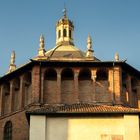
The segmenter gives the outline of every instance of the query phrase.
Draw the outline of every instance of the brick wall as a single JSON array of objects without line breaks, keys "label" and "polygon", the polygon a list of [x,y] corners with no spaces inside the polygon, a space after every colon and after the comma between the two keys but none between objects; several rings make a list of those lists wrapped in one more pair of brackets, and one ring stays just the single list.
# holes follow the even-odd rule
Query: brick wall
[{"label": "brick wall", "polygon": [[23,112],[21,112],[14,114],[10,116],[5,117],[7,116],[3,117],[5,118],[0,118],[0,140],[3,140],[3,135],[5,123],[8,121],[11,121],[12,123],[12,128],[13,126],[12,130],[13,134],[12,132],[13,136],[12,134],[13,138],[13,140],[28,140],[28,136],[29,136],[28,132],[29,128],[27,120],[25,114],[24,110]]},{"label": "brick wall", "polygon": [[58,99],[57,101],[57,94],[58,90],[57,85],[57,81],[55,80],[45,80],[44,83],[44,103],[57,103]]}]

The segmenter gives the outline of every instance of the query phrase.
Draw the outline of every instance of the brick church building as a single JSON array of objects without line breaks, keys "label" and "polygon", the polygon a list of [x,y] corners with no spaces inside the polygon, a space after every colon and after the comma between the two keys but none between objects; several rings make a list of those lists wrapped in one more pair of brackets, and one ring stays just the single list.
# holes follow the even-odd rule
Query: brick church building
[{"label": "brick church building", "polygon": [[118,53],[115,54],[114,61],[102,61],[95,57],[90,34],[87,39],[87,51],[83,52],[74,45],[74,37],[73,39],[74,26],[73,22],[69,19],[65,9],[64,14],[56,24],[56,46],[48,51],[45,50],[45,44],[43,35],[40,36],[40,45],[38,51],[38,55],[22,66],[16,69],[15,60],[15,52],[13,51],[11,56],[11,60],[8,73],[0,78],[0,140],[69,140],[86,140],[84,139],[93,140],[139,140],[140,89],[140,72],[128,64],[124,61],[119,60],[119,56]]}]

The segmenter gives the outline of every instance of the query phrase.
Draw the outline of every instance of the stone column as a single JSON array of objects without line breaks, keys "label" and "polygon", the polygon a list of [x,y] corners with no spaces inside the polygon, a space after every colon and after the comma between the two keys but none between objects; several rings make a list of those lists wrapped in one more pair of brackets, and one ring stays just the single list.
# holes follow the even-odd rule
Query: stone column
[{"label": "stone column", "polygon": [[79,102],[79,81],[78,83],[79,70],[77,69],[75,70],[74,71],[74,96],[75,102]]},{"label": "stone column", "polygon": [[93,81],[93,90],[92,101],[95,102],[96,100],[96,82],[97,74],[96,76],[97,71],[96,68],[95,70],[91,70],[91,78]]},{"label": "stone column", "polygon": [[61,70],[57,70],[57,102],[60,103],[61,103]]}]

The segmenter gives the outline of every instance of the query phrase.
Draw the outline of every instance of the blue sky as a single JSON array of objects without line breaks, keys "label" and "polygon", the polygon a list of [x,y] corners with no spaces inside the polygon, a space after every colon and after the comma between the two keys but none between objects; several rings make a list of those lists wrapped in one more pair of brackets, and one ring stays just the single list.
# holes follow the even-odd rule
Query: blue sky
[{"label": "blue sky", "polygon": [[127,63],[140,70],[140,30],[140,0],[10,0],[0,0],[0,76],[7,72],[9,65],[11,52],[15,49],[16,55],[16,65],[19,66],[29,61],[29,59],[37,55],[37,51],[39,46],[39,38],[41,33],[43,33],[45,38],[45,46],[46,50],[47,50],[55,46],[55,25],[57,21],[62,15],[62,10],[64,7],[64,2],[68,12],[68,17],[73,21],[75,26],[74,37],[75,46],[76,46],[82,50],[86,50],[86,40],[89,33],[90,33],[93,41],[94,53],[96,57],[104,61],[113,60],[115,52],[118,51],[121,60],[127,59]]}]

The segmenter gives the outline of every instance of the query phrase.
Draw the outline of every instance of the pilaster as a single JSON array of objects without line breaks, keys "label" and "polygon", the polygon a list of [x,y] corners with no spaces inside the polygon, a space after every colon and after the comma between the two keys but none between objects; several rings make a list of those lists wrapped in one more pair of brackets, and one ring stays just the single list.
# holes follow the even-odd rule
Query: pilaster
[{"label": "pilaster", "polygon": [[113,82],[114,80],[113,85],[113,91],[115,95],[114,94],[115,104],[121,104],[121,99],[122,85],[122,71],[120,67],[114,67],[113,70]]},{"label": "pilaster", "polygon": [[79,81],[78,83],[79,70],[77,69],[75,70],[74,71],[74,92],[75,96],[74,94],[75,102],[79,102]]},{"label": "pilaster", "polygon": [[96,76],[97,70],[98,69],[93,69],[95,70],[91,70],[91,78],[93,81],[93,91],[92,100],[93,102],[96,101],[96,80],[97,74]]},{"label": "pilaster", "polygon": [[0,117],[3,113],[3,94],[4,86],[2,84],[0,87]]},{"label": "pilaster", "polygon": [[133,102],[132,89],[131,80],[131,76],[129,75],[127,75],[126,86],[126,88],[128,92],[128,97],[130,106],[133,106]]},{"label": "pilaster", "polygon": [[24,106],[25,100],[25,86],[24,77],[23,74],[20,78],[20,90],[19,103],[20,103],[19,107],[21,110]]},{"label": "pilaster", "polygon": [[57,97],[58,103],[61,103],[61,70],[57,70]]},{"label": "pilaster", "polygon": [[45,73],[45,69],[42,69],[41,74],[41,89],[40,102],[42,105],[44,102],[44,81]]},{"label": "pilaster", "polygon": [[39,103],[40,97],[40,91],[41,93],[40,88],[40,78],[41,80],[40,75],[40,66],[38,65],[39,66],[34,66],[32,70],[32,95],[33,99],[32,102],[35,103]]},{"label": "pilaster", "polygon": [[9,113],[11,113],[13,111],[14,107],[13,104],[14,106],[13,102],[14,98],[14,81],[10,81],[10,96],[9,107],[8,111],[9,109]]}]

